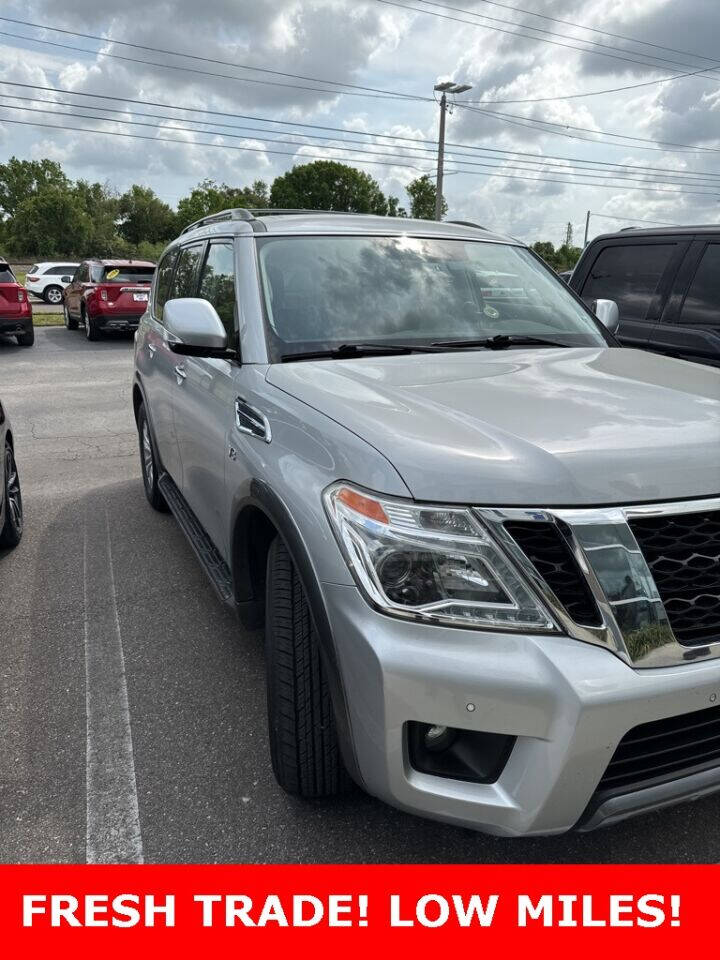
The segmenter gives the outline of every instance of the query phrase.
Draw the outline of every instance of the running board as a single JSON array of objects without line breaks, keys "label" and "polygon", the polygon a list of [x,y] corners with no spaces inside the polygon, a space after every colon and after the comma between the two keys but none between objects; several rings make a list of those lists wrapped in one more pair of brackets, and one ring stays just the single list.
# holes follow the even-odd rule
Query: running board
[{"label": "running board", "polygon": [[159,488],[178,524],[190,543],[200,563],[222,601],[234,607],[234,591],[231,572],[228,566],[187,503],[185,499],[170,476],[165,471],[158,479]]}]

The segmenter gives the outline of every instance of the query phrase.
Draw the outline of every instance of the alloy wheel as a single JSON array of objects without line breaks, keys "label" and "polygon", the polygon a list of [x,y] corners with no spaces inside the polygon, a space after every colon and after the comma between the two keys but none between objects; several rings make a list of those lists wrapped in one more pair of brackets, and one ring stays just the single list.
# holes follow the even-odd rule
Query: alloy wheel
[{"label": "alloy wheel", "polygon": [[18,534],[22,532],[23,524],[23,516],[22,499],[18,473],[12,450],[8,444],[5,454],[6,496],[10,519],[13,526]]},{"label": "alloy wheel", "polygon": [[147,419],[143,420],[142,435],[142,445],[143,465],[147,484],[149,488],[152,488],[154,480],[154,464],[152,447]]},{"label": "alloy wheel", "polygon": [[62,292],[59,288],[53,287],[48,290],[47,295],[48,302],[56,305],[61,303],[63,296]]}]

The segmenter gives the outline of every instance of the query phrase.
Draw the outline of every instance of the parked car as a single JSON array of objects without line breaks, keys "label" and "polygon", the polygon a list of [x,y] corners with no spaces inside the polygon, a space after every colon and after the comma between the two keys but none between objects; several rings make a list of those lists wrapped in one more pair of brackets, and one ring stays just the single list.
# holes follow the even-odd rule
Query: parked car
[{"label": "parked car", "polygon": [[0,463],[0,549],[12,548],[18,545],[21,539],[23,530],[23,505],[18,471],[15,459],[13,434],[8,416],[0,401],[0,452],[2,456]]},{"label": "parked car", "polygon": [[63,291],[67,285],[67,276],[73,274],[78,266],[78,263],[59,262],[43,262],[32,266],[28,272],[25,279],[26,289],[34,295],[42,299],[49,304],[57,305],[63,303]]},{"label": "parked car", "polygon": [[87,339],[93,341],[98,340],[104,332],[114,330],[133,330],[137,328],[140,317],[147,308],[149,290],[155,268],[153,262],[133,260],[86,260],[80,264],[72,277],[64,277],[68,284],[64,292],[64,321],[67,329],[76,330],[80,324],[84,327]]},{"label": "parked car", "polygon": [[573,273],[570,285],[589,305],[595,298],[610,298],[617,302],[620,313],[619,337],[623,344],[720,367],[720,225],[628,230],[596,237],[586,248]]},{"label": "parked car", "polygon": [[[414,813],[504,835],[557,833],[576,826],[586,829],[720,788],[720,372],[620,347],[609,329],[524,245],[473,226],[342,214],[263,215],[238,208],[196,222],[165,250],[157,270],[150,302],[136,336],[133,399],[145,492],[154,509],[171,509],[219,594],[247,627],[265,626],[270,753],[275,776],[285,790],[304,797],[333,796],[352,778],[373,795]],[[618,323],[616,305],[602,300],[596,307],[610,329]]]},{"label": "parked car", "polygon": [[8,263],[0,260],[0,335],[15,336],[19,346],[32,346],[34,342],[34,329],[32,319],[32,309],[26,289],[18,283],[14,274]]}]

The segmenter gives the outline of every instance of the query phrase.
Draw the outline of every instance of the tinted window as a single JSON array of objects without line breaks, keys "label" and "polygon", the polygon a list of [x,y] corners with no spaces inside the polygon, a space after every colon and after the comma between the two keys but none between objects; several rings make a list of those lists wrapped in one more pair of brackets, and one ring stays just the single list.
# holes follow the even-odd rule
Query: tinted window
[{"label": "tinted window", "polygon": [[15,283],[16,281],[14,276],[8,264],[6,263],[0,263],[0,283]]},{"label": "tinted window", "polygon": [[161,261],[157,269],[157,278],[154,301],[154,315],[158,321],[162,321],[162,317],[164,305],[169,297],[173,274],[174,267],[177,259],[177,250],[171,250]]},{"label": "tinted window", "polygon": [[228,344],[234,346],[236,342],[235,333],[235,287],[233,245],[230,241],[226,243],[214,243],[210,245],[200,281],[199,296],[209,301],[215,308],[227,332]]},{"label": "tinted window", "polygon": [[286,355],[353,341],[417,341],[486,338],[498,334],[524,334],[557,339],[561,343],[576,345],[604,345],[606,341],[598,326],[551,271],[526,250],[516,245],[461,240],[394,237],[257,237],[257,242],[267,317],[278,353]]},{"label": "tinted window", "polygon": [[177,266],[171,292],[169,299],[195,296],[196,286],[197,271],[203,248],[202,244],[182,248],[178,258]]},{"label": "tinted window", "polygon": [[39,266],[37,264],[32,266],[28,272],[29,276],[30,275],[36,274],[39,270]]},{"label": "tinted window", "polygon": [[674,244],[647,244],[643,245],[622,245],[606,247],[596,259],[583,287],[582,298],[589,305],[594,300],[603,298],[613,300],[618,304],[621,319],[645,320],[652,299],[672,255],[676,248]]},{"label": "tinted window", "polygon": [[720,325],[720,244],[710,244],[706,248],[685,299],[680,316],[680,322],[690,324],[712,324],[716,326]]},{"label": "tinted window", "polygon": [[84,281],[88,281],[87,271],[89,270],[90,275],[89,279],[94,283],[98,283],[102,280],[104,269],[102,265],[97,264],[93,264],[87,267],[82,278]]},{"label": "tinted window", "polygon": [[61,265],[52,267],[46,270],[44,275],[56,275],[60,276],[67,275],[72,275],[75,269],[75,265]]},{"label": "tinted window", "polygon": [[155,267],[125,265],[117,265],[102,268],[102,282],[121,283],[151,283],[155,271]]}]

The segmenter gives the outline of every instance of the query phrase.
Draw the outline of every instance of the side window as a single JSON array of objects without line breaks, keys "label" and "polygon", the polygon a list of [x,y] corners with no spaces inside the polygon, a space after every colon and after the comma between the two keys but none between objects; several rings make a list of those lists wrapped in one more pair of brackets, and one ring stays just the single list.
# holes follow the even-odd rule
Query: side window
[{"label": "side window", "polygon": [[685,324],[712,324],[716,326],[720,325],[720,244],[709,244],[704,251],[703,255],[684,301],[680,315],[679,322]]},{"label": "side window", "polygon": [[171,299],[195,296],[197,272],[204,245],[197,244],[181,248],[177,261],[177,266],[170,294],[167,299]]},{"label": "side window", "polygon": [[199,296],[209,301],[215,308],[227,332],[229,346],[235,347],[237,343],[235,328],[235,306],[236,302],[235,287],[234,252],[232,241],[210,243],[201,278],[199,292]]},{"label": "side window", "polygon": [[163,309],[165,302],[169,299],[174,267],[177,260],[177,249],[173,249],[164,256],[157,269],[153,310],[153,314],[158,321],[162,322]]},{"label": "side window", "polygon": [[94,264],[90,266],[90,275],[89,279],[94,283],[100,283],[103,279],[104,269],[103,265],[99,264]]},{"label": "side window", "polygon": [[595,261],[585,282],[581,295],[586,304],[601,298],[617,301],[621,319],[644,320],[654,294],[676,248],[676,244],[623,244],[604,248]]},{"label": "side window", "polygon": [[80,264],[76,270],[73,278],[73,282],[78,283],[86,282],[85,281],[88,274],[88,268],[86,264]]}]

